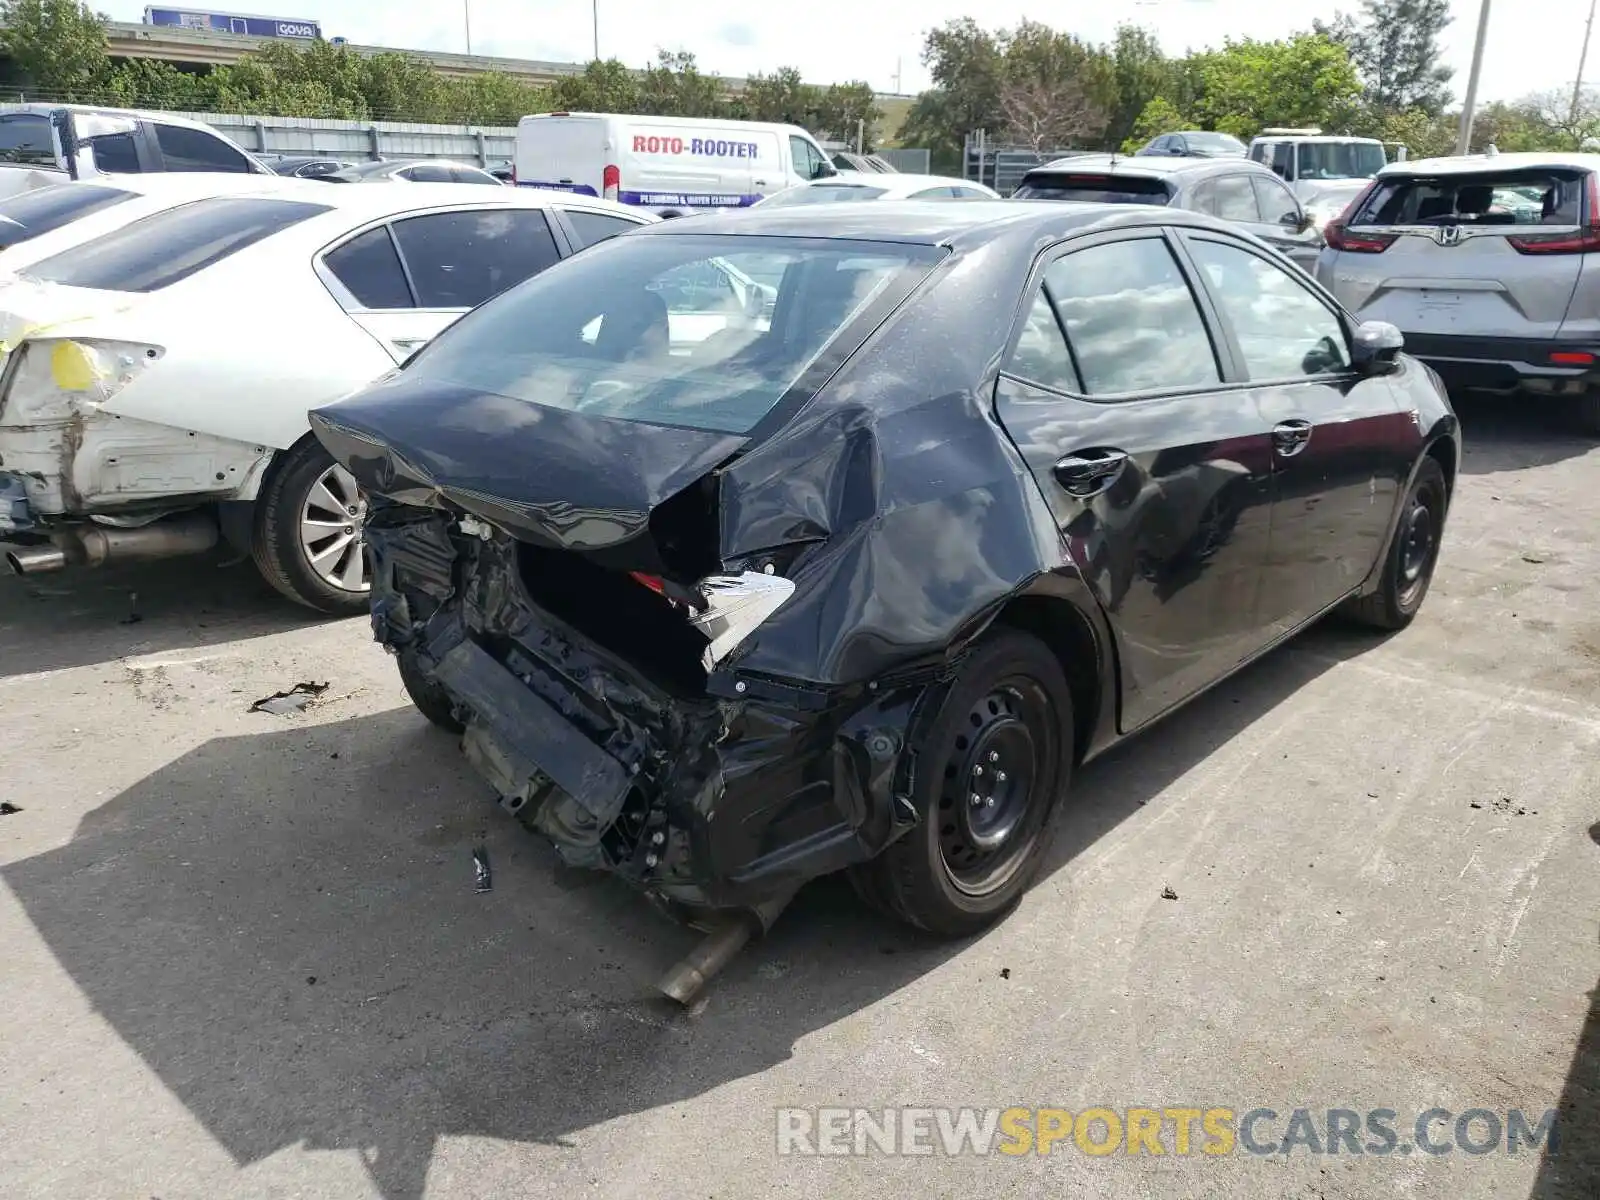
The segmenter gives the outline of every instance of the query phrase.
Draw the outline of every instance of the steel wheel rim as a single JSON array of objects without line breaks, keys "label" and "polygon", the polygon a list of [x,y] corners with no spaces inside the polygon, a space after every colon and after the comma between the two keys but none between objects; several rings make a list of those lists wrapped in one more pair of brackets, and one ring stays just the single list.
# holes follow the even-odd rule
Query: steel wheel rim
[{"label": "steel wheel rim", "polygon": [[1053,755],[1048,732],[1052,708],[1043,690],[1031,679],[1020,677],[1003,680],[973,704],[950,747],[941,786],[937,818],[940,864],[951,887],[967,896],[980,897],[1000,890],[1015,876],[1042,821],[1046,791],[1053,786]]},{"label": "steel wheel rim", "polygon": [[1432,559],[1436,541],[1432,513],[1424,497],[1418,497],[1408,509],[1401,545],[1400,575],[1406,590],[1412,589],[1422,580]]},{"label": "steel wheel rim", "polygon": [[323,472],[310,487],[301,508],[299,523],[299,539],[301,551],[313,574],[330,587],[353,594],[370,592],[371,583],[364,536],[367,503],[351,473],[336,463]]}]

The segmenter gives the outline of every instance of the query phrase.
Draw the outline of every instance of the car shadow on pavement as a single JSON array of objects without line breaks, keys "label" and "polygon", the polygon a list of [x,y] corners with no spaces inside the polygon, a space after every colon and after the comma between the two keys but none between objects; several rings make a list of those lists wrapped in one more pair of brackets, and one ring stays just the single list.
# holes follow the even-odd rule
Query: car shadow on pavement
[{"label": "car shadow on pavement", "polygon": [[278,632],[332,619],[290,602],[268,586],[249,560],[230,554],[220,553],[161,562],[134,563],[21,577],[0,574],[0,678],[95,664],[131,655],[197,649]]},{"label": "car shadow on pavement", "polygon": [[[653,982],[694,940],[609,877],[561,869],[550,850],[497,808],[446,737],[409,708],[320,725],[296,721],[205,743],[86,815],[69,843],[0,871],[46,944],[95,1010],[242,1167],[288,1148],[355,1151],[387,1200],[420,1196],[438,1139],[459,1135],[558,1145],[600,1122],[691,1098],[787,1061],[800,1038],[880,1001],[959,956],[966,944],[922,939],[861,908],[837,876],[810,885],[770,933],[714,981],[703,1013],[683,1012],[653,993]],[[1336,660],[1374,644],[1314,633],[1318,654],[1274,654],[1163,724],[1138,754],[1119,754],[1085,768],[1056,829],[1046,873],[1060,870],[1203,758],[1241,733]],[[476,893],[472,852],[483,844],[492,867],[492,891]],[[754,1110],[748,1137],[769,1137],[771,1114]],[[1171,802],[1202,807],[1209,798],[1192,794]]]},{"label": "car shadow on pavement", "polygon": [[1451,397],[1461,423],[1463,449],[1462,472],[1472,475],[1487,475],[1548,465],[1586,454],[1600,446],[1600,438],[1578,431],[1569,413],[1559,401],[1496,397],[1470,393]]}]

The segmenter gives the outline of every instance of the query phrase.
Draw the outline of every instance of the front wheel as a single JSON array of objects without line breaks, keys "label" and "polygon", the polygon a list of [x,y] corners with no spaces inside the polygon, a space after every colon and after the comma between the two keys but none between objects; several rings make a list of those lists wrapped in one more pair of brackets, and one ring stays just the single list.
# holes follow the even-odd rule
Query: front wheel
[{"label": "front wheel", "polygon": [[859,893],[911,925],[944,936],[966,936],[985,929],[1013,906],[1036,874],[1046,843],[1049,818],[1068,783],[1073,759],[1073,721],[1070,689],[1058,660],[1037,637],[1004,629],[989,636],[973,650],[916,750],[919,764],[914,796],[920,823],[870,863],[855,869]]},{"label": "front wheel", "polygon": [[252,554],[263,577],[282,594],[300,604],[333,615],[351,615],[367,611],[370,598],[370,569],[363,535],[368,502],[348,470],[336,462],[317,441],[309,438],[288,451],[257,501]]},{"label": "front wheel", "polygon": [[1448,494],[1444,474],[1436,459],[1424,458],[1404,502],[1401,517],[1387,555],[1378,589],[1373,594],[1353,600],[1345,609],[1345,615],[1354,622],[1384,631],[1398,631],[1408,626],[1421,608],[1435,569],[1448,503]]}]

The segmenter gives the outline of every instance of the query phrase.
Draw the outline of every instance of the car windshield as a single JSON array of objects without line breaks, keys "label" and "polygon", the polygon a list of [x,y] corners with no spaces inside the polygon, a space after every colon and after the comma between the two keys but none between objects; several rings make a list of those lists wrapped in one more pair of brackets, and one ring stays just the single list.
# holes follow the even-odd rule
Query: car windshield
[{"label": "car windshield", "polygon": [[1303,143],[1298,146],[1299,162],[1298,178],[1303,180],[1372,178],[1387,164],[1383,147],[1375,142],[1342,142]]},{"label": "car windshield", "polygon": [[1489,172],[1432,177],[1401,177],[1384,179],[1365,202],[1351,224],[1370,225],[1441,225],[1514,226],[1541,225],[1570,226],[1579,224],[1584,190],[1583,173],[1571,171],[1525,171],[1517,172]]},{"label": "car windshield", "polygon": [[1214,132],[1192,132],[1184,135],[1190,147],[1217,152],[1235,154],[1246,154],[1246,147],[1241,141],[1227,134]]},{"label": "car windshield", "polygon": [[0,202],[0,247],[10,246],[34,238],[98,211],[134,198],[134,193],[122,189],[81,182],[52,185],[23,193]]},{"label": "car windshield", "polygon": [[205,199],[162,211],[39,262],[23,270],[27,277],[64,286],[114,291],[147,293],[165,288],[219,262],[250,245],[320,213],[330,211],[327,206],[293,201],[251,197]]},{"label": "car windshield", "polygon": [[824,239],[688,235],[620,238],[602,242],[520,285],[468,315],[423,350],[405,370],[406,377],[445,382],[550,408],[669,426],[748,434],[829,347],[849,353],[867,336],[855,319],[876,302],[892,307],[934,268],[943,252],[934,247]]},{"label": "car windshield", "polygon": [[1013,198],[1094,203],[1112,203],[1168,205],[1171,193],[1163,180],[1147,177],[1035,172],[1028,175],[1013,194]]},{"label": "car windshield", "polygon": [[858,201],[876,199],[885,195],[889,189],[854,183],[830,183],[795,187],[773,195],[762,202],[763,206],[772,207],[806,205],[845,201]]}]

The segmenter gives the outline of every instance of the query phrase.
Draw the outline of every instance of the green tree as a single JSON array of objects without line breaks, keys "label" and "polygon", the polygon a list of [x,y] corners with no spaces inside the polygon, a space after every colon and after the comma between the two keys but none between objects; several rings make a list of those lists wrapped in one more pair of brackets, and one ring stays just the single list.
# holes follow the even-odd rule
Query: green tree
[{"label": "green tree", "polygon": [[640,111],[638,83],[632,71],[616,59],[589,62],[581,73],[562,77],[550,89],[550,100],[558,110],[631,114]]},{"label": "green tree", "polygon": [[69,102],[97,102],[112,73],[106,38],[106,18],[78,0],[0,0],[0,46],[19,72],[43,98]]},{"label": "green tree", "polygon": [[1451,20],[1449,0],[1365,0],[1359,17],[1339,14],[1330,25],[1317,24],[1317,30],[1346,47],[1363,81],[1367,103],[1381,115],[1419,110],[1431,116],[1439,116],[1451,99],[1449,84],[1455,71],[1443,63],[1439,40]]},{"label": "green tree", "polygon": [[445,121],[464,118],[467,107],[462,98],[473,95],[473,89],[459,86],[470,80],[447,80],[428,63],[399,52],[386,52],[369,57],[349,56],[350,61],[331,64],[339,81],[337,91],[352,98],[359,96],[367,119],[398,121]]},{"label": "green tree", "polygon": [[905,144],[928,148],[936,161],[949,170],[949,164],[959,161],[966,136],[981,128],[998,137],[1000,119],[1000,94],[1004,63],[1002,46],[996,35],[980,27],[972,18],[961,18],[931,31],[925,37],[922,60],[930,70],[934,87],[918,96],[902,128],[901,140]]},{"label": "green tree", "polygon": [[1197,55],[1200,91],[1193,114],[1204,128],[1221,130],[1247,140],[1267,125],[1340,127],[1351,121],[1362,86],[1345,47],[1320,34],[1301,34],[1285,41],[1266,42],[1247,39],[1226,41],[1222,49]]},{"label": "green tree", "polygon": [[1185,128],[1189,124],[1183,115],[1167,98],[1156,96],[1148,102],[1134,123],[1129,135],[1121,144],[1121,151],[1131,154],[1157,136]]},{"label": "green tree", "polygon": [[877,103],[875,93],[869,84],[858,81],[844,84],[833,84],[820,91],[812,89],[812,103],[801,124],[815,134],[854,145],[859,131],[863,150],[870,152],[876,147],[878,124],[884,115]]},{"label": "green tree", "polygon": [[719,115],[723,85],[717,79],[704,75],[698,69],[693,53],[659,50],[657,56],[657,62],[643,72],[637,83],[637,102],[641,110],[657,115],[692,117],[708,117]]},{"label": "green tree", "polygon": [[168,62],[144,59],[128,59],[115,65],[101,91],[103,101],[120,107],[186,111],[208,111],[215,100],[215,89],[208,74],[195,74],[181,71]]},{"label": "green tree", "polygon": [[1173,90],[1174,72],[1164,56],[1154,35],[1147,30],[1128,24],[1119,25],[1111,51],[1111,62],[1115,91],[1105,133],[1106,145],[1118,146],[1132,137],[1139,121],[1151,104]]},{"label": "green tree", "polygon": [[745,119],[796,124],[804,124],[817,106],[816,89],[804,83],[799,71],[791,67],[782,67],[770,75],[755,74],[748,79],[739,97]]}]

